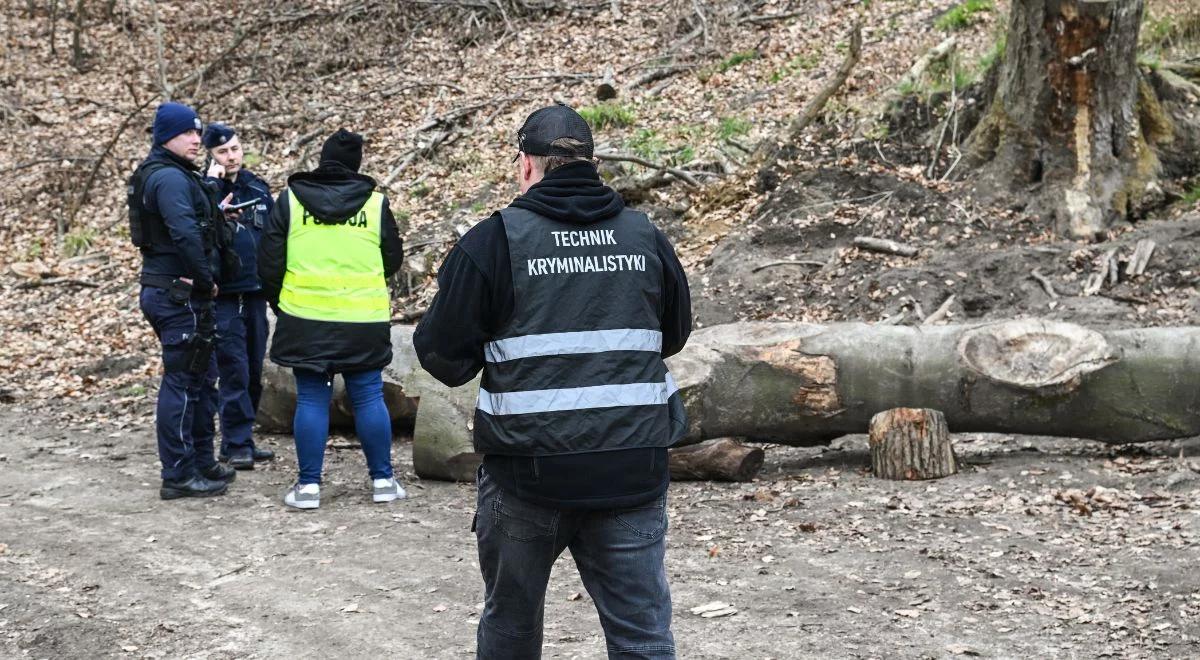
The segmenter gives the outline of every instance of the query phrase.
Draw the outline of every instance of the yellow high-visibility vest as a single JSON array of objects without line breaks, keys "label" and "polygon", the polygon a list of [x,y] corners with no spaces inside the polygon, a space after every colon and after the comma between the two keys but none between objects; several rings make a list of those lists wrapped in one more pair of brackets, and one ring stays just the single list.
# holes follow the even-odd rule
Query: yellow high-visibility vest
[{"label": "yellow high-visibility vest", "polygon": [[360,210],[348,218],[337,221],[322,221],[307,211],[290,189],[290,224],[287,242],[287,262],[279,302],[280,309],[293,316],[312,320],[355,323],[388,322],[390,318],[390,298],[385,279],[383,262],[380,250],[383,194],[374,191]]}]

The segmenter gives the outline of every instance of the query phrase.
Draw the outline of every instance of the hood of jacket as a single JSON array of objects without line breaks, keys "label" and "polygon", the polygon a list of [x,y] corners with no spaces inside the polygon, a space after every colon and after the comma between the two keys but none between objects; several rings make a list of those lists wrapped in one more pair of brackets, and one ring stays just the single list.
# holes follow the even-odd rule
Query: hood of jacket
[{"label": "hood of jacket", "polygon": [[621,196],[602,181],[594,163],[581,161],[566,164],[546,174],[544,178],[512,202],[511,206],[528,210],[557,221],[587,224],[607,219],[620,213],[625,205]]},{"label": "hood of jacket", "polygon": [[339,221],[354,215],[366,202],[377,185],[373,178],[330,163],[322,163],[317,169],[310,172],[302,172],[291,175],[287,182],[288,187],[308,212],[322,221]]}]

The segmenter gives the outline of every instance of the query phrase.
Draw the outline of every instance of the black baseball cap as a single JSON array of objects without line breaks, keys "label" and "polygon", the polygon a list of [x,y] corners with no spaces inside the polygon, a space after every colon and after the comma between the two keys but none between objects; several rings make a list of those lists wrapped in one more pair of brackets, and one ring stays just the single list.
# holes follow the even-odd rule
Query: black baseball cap
[{"label": "black baseball cap", "polygon": [[[593,157],[594,147],[592,132],[586,121],[573,109],[561,103],[539,109],[529,115],[517,134],[517,143],[519,151],[529,155],[548,156],[584,157],[589,159]],[[583,146],[576,150],[552,146],[552,142],[561,138],[569,138],[579,141]]]}]

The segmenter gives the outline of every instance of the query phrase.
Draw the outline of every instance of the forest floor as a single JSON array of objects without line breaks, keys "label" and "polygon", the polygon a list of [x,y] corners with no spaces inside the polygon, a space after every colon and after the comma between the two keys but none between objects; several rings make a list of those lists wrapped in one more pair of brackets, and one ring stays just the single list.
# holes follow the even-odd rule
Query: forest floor
[{"label": "forest floor", "polygon": [[[826,448],[769,447],[763,474],[751,484],[676,483],[671,486],[667,565],[675,608],[674,629],[681,658],[1179,658],[1200,655],[1200,573],[1190,569],[1200,551],[1200,467],[1197,440],[1118,449],[1084,441],[962,434],[954,439],[964,466],[958,475],[933,482],[886,482],[868,476],[865,438],[851,435]],[[0,466],[0,656],[37,658],[470,657],[483,593],[470,525],[475,501],[472,485],[416,480],[411,471],[411,443],[398,442],[394,456],[412,497],[386,506],[368,502],[363,458],[353,443],[335,438],[328,453],[322,508],[311,513],[287,510],[280,498],[294,478],[294,453],[286,436],[262,439],[280,454],[274,463],[240,474],[225,497],[164,503],[157,498],[157,461],[148,430],[109,433],[54,429],[14,406],[0,409]],[[567,554],[553,570],[546,605],[545,658],[604,658],[604,643],[595,611]],[[690,610],[718,600],[737,611],[706,619]]]}]

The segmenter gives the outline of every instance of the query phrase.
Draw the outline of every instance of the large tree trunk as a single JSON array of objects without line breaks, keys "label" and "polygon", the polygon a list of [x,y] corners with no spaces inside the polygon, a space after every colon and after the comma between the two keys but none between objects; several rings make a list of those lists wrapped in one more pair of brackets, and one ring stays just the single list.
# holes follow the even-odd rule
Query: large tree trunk
[{"label": "large tree trunk", "polygon": [[[711,438],[738,436],[793,445],[819,445],[844,434],[866,432],[875,413],[897,407],[930,408],[942,411],[955,432],[997,432],[1091,438],[1114,444],[1200,436],[1200,388],[1195,385],[1200,368],[1200,327],[1154,328],[1100,332],[1061,322],[1026,320],[966,326],[907,327],[851,323],[823,326],[795,323],[738,323],[707,328],[694,334],[685,351],[667,361],[681,389],[689,414],[688,444]],[[452,389],[442,386],[418,366],[411,344],[412,326],[393,327],[394,361],[384,372],[390,410],[397,423],[409,422],[415,407],[414,466],[421,477],[470,480],[478,460],[470,443],[478,382]],[[290,394],[272,377],[264,394],[264,406],[276,406]]]},{"label": "large tree trunk", "polygon": [[1011,193],[1032,198],[1030,210],[1053,222],[1057,231],[1079,238],[1095,238],[1114,223],[1134,216],[1161,169],[1153,145],[1167,138],[1154,113],[1157,104],[1154,93],[1137,69],[1138,34],[1143,12],[1143,0],[1013,0],[1006,46],[992,105],[968,139],[967,152],[974,165],[980,168],[978,191]]},{"label": "large tree trunk", "polygon": [[1155,328],[1098,332],[1071,324],[1051,321],[1021,320],[966,326],[907,327],[852,323],[823,326],[794,323],[740,323],[712,327],[694,334],[686,350],[669,361],[687,403],[691,438],[738,436],[796,445],[818,444],[844,434],[866,432],[873,414],[895,407],[938,409],[955,432],[998,432],[1088,438],[1116,444],[1200,435],[1200,391],[1194,377],[1200,368],[1200,327]]}]

